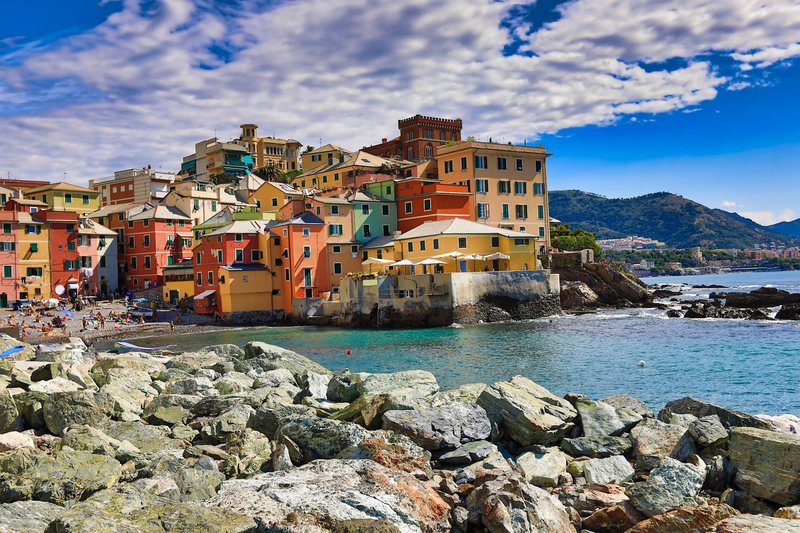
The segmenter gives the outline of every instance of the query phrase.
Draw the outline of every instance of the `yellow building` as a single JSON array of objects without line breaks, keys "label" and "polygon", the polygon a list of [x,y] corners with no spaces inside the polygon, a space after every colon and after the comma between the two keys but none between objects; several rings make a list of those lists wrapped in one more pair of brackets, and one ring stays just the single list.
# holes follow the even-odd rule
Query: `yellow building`
[{"label": "yellow building", "polygon": [[350,150],[331,144],[327,144],[312,150],[302,153],[301,158],[302,163],[301,167],[304,172],[310,172],[324,166],[328,166],[343,162],[348,157],[353,154]]},{"label": "yellow building", "polygon": [[401,259],[400,255],[396,247],[395,236],[379,236],[361,246],[361,262],[362,271],[366,273],[371,273],[384,272],[388,270],[388,265]]},{"label": "yellow building", "polygon": [[191,298],[194,294],[194,269],[192,261],[189,261],[181,264],[169,265],[163,267],[164,284],[162,286],[162,301],[170,303],[174,305],[179,303],[182,299]]},{"label": "yellow building", "polygon": [[277,182],[265,182],[248,198],[248,203],[255,206],[258,211],[264,213],[276,213],[288,202],[293,199],[303,198],[303,193],[286,184]]},{"label": "yellow building", "polygon": [[494,226],[536,235],[539,254],[545,253],[550,241],[546,159],[551,155],[542,147],[517,146],[506,144],[468,141],[436,147],[438,177],[442,182],[468,185],[473,197],[474,212],[472,220]]},{"label": "yellow building", "polygon": [[532,270],[537,268],[536,252],[537,238],[533,235],[492,226],[463,219],[455,219],[427,222],[409,231],[394,237],[395,249],[395,260],[408,260],[416,264],[427,259],[433,259],[444,263],[437,265],[406,267],[414,273],[483,271]]},{"label": "yellow building", "polygon": [[283,172],[298,170],[300,166],[299,151],[303,144],[293,139],[283,139],[272,137],[259,137],[257,134],[258,124],[241,124],[242,134],[233,142],[245,147],[253,157],[254,168],[273,166]]},{"label": "yellow building", "polygon": [[[30,213],[21,211],[16,213],[17,219],[17,250],[18,274],[21,278],[19,290],[20,299],[36,299],[49,298],[51,294],[51,267],[49,239],[49,230],[47,224],[34,220]],[[28,207],[44,207],[40,202],[33,200],[18,200],[17,202]]]},{"label": "yellow building", "polygon": [[271,272],[265,265],[258,263],[238,263],[231,265],[224,265],[219,268],[218,273],[219,283],[218,287],[219,309],[223,313],[274,310],[276,301],[280,306],[280,298],[273,299],[273,280]]},{"label": "yellow building", "polygon": [[25,190],[24,194],[25,198],[42,202],[52,211],[60,211],[75,212],[84,215],[100,209],[101,193],[91,189],[62,182]]},{"label": "yellow building", "polygon": [[[303,173],[294,178],[291,183],[295,189],[316,188],[324,191],[346,187],[356,187],[356,175],[374,173],[391,167],[399,169],[416,169],[416,164],[400,160],[390,160],[362,151],[353,153],[345,152],[336,147],[338,151],[329,150],[319,154],[312,152],[303,155],[304,166]],[[310,170],[305,167],[305,161],[308,156],[313,158],[318,156],[327,158],[327,162],[322,164],[318,161],[312,161]]]}]

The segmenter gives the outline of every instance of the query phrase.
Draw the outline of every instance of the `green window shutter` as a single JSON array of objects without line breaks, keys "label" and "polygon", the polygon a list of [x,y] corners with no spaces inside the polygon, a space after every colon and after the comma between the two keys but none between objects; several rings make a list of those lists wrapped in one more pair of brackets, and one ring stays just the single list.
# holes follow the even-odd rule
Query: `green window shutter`
[{"label": "green window shutter", "polygon": [[12,268],[10,265],[6,265],[5,264],[3,273],[4,277],[12,277]]},{"label": "green window shutter", "polygon": [[37,252],[38,252],[38,243],[31,243],[30,246],[30,251],[34,253]]},{"label": "green window shutter", "polygon": [[76,248],[75,243],[74,241],[70,241],[69,243],[68,241],[68,251],[75,251]]}]

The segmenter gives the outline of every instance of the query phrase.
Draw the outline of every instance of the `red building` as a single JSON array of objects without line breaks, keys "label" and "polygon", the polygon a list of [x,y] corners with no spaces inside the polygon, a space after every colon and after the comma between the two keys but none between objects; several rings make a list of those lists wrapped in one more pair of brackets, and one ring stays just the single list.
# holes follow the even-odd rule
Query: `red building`
[{"label": "red building", "polygon": [[397,206],[397,227],[400,232],[406,232],[426,222],[455,218],[461,218],[470,219],[473,211],[471,204],[473,198],[466,185],[445,184],[438,181],[421,178],[412,178],[396,182],[395,190]]},{"label": "red building", "polygon": [[257,221],[235,221],[223,227],[203,235],[193,249],[194,257],[195,288],[194,309],[199,314],[213,314],[215,310],[221,313],[220,302],[217,291],[220,280],[218,279],[220,267],[253,263],[260,263],[262,256],[259,247],[259,234],[264,231],[264,223]]},{"label": "red building", "polygon": [[47,224],[49,231],[49,245],[51,272],[51,291],[53,297],[63,297],[74,298],[80,293],[80,255],[77,248],[79,215],[75,212],[63,211],[50,211],[40,210],[32,214],[33,220]]},{"label": "red building", "polygon": [[8,210],[2,210],[0,213],[0,225],[2,229],[0,232],[0,265],[2,265],[2,272],[0,272],[0,308],[8,307],[11,303],[19,298],[19,278],[22,276],[17,272],[18,267],[16,247],[17,243],[16,221],[15,212]]},{"label": "red building", "polygon": [[280,286],[280,294],[283,304],[283,309],[287,312],[291,312],[293,299],[316,298],[326,298],[330,292],[325,224],[321,219],[308,211],[280,222],[272,221],[266,225],[270,233],[270,244],[272,261],[271,270],[276,273],[275,287]]},{"label": "red building", "polygon": [[383,138],[381,143],[371,146],[362,148],[362,150],[371,154],[386,158],[398,157],[410,161],[417,161],[435,158],[434,157],[436,147],[447,143],[461,140],[461,132],[463,124],[461,119],[451,119],[423,116],[418,114],[412,117],[399,120],[398,125],[400,135],[390,140]]},{"label": "red building", "polygon": [[192,225],[191,218],[175,207],[147,205],[142,211],[128,216],[124,236],[125,241],[124,251],[126,262],[125,281],[121,280],[129,291],[147,289],[163,284],[163,267],[179,263],[192,258]]}]

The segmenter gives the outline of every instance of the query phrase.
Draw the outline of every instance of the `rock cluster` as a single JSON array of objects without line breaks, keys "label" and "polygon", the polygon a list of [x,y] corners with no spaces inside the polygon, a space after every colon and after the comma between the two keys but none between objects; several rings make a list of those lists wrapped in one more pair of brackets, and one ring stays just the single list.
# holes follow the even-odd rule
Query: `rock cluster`
[{"label": "rock cluster", "polygon": [[687,397],[667,404],[657,417],[641,402],[627,395],[596,400],[572,393],[562,398],[522,376],[489,385],[471,384],[443,392],[432,374],[418,370],[391,374],[333,373],[301,355],[256,341],[243,348],[225,344],[157,359],[141,354],[84,353],[42,364],[30,372],[5,363],[0,366],[4,388],[0,390],[0,530],[12,532],[250,532],[267,531],[506,532],[731,531],[800,529],[800,441],[793,418],[752,416]]}]

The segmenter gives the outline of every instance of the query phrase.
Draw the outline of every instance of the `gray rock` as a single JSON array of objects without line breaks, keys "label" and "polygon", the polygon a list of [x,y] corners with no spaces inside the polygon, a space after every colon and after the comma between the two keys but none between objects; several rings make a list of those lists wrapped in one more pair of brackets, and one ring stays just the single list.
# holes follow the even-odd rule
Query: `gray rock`
[{"label": "gray rock", "polygon": [[554,487],[558,485],[559,477],[566,472],[567,462],[566,456],[559,451],[552,451],[548,453],[539,453],[527,452],[523,454],[516,459],[517,470],[523,475],[526,481],[538,487]]},{"label": "gray rock", "polygon": [[795,506],[784,507],[780,508],[775,512],[774,517],[787,519],[800,520],[800,505],[793,505]]},{"label": "gray rock", "polygon": [[206,505],[235,510],[258,519],[268,531],[296,531],[297,524],[314,523],[334,523],[355,519],[380,519],[390,522],[403,532],[422,531],[448,531],[450,508],[433,488],[404,472],[388,469],[370,460],[332,460],[314,462],[304,466],[283,471],[260,474],[248,479],[230,480],[223,483],[216,498],[209,501]]},{"label": "gray rock", "polygon": [[300,376],[306,371],[330,376],[331,372],[322,366],[301,355],[286,349],[276,346],[261,342],[250,342],[245,345],[244,350],[246,359],[258,359],[259,366],[265,370],[272,370],[281,368],[286,369],[292,372],[296,378]]},{"label": "gray rock", "polygon": [[[206,346],[197,351],[200,354],[214,354],[220,357],[227,358],[245,358],[245,350],[234,344],[220,344],[216,345]],[[201,366],[210,366],[212,365],[205,364]]]},{"label": "gray rock", "polygon": [[265,371],[260,369],[256,369],[260,372],[253,372],[250,377],[254,377],[255,380],[254,385],[255,388],[268,387],[278,387],[285,384],[296,386],[296,381],[293,373],[286,369],[280,368],[275,370]]},{"label": "gray rock", "polygon": [[145,454],[157,454],[169,450],[179,450],[184,448],[186,444],[182,441],[171,438],[169,427],[148,425],[139,422],[131,421],[108,421],[101,427],[105,434],[119,441],[127,441]]},{"label": "gray rock", "polygon": [[451,465],[465,465],[474,463],[487,457],[498,450],[497,446],[484,440],[467,443],[454,450],[450,451],[440,456],[439,461],[444,464]]},{"label": "gray rock", "polygon": [[492,532],[523,532],[574,533],[575,529],[570,522],[568,513],[562,504],[554,497],[543,490],[524,481],[517,475],[506,473],[494,478],[490,477],[478,484],[465,500],[465,506],[469,512],[468,518],[469,530],[483,528]]},{"label": "gray rock", "polygon": [[274,439],[280,426],[291,418],[296,417],[304,418],[316,416],[314,409],[308,406],[296,405],[263,405],[253,413],[248,421],[247,426],[265,435],[271,439]]},{"label": "gray rock", "polygon": [[514,470],[509,462],[500,451],[495,451],[488,455],[487,457],[465,467],[456,473],[456,482],[460,484],[463,483],[471,483],[488,471],[512,472]]},{"label": "gray rock", "polygon": [[84,425],[74,425],[69,427],[62,439],[55,447],[56,451],[64,448],[81,451],[86,451],[95,454],[103,454],[111,457],[115,457],[118,461],[123,462],[128,458],[140,452],[140,450],[127,441],[121,441],[109,436],[99,429]]},{"label": "gray rock", "polygon": [[419,404],[418,400],[427,398],[439,391],[439,386],[434,375],[427,371],[414,370],[385,374],[369,374],[356,384],[356,389],[360,395],[370,395],[389,394],[397,404],[404,404],[410,407],[415,407]]},{"label": "gray rock", "polygon": [[556,396],[530,380],[521,376],[515,376],[510,382],[499,382],[485,389],[478,399],[478,403],[486,412],[490,420],[498,424],[507,436],[523,446],[538,444],[546,445],[556,443],[574,427],[574,422],[578,412],[566,401]]},{"label": "gray rock", "polygon": [[30,379],[32,382],[47,381],[58,377],[67,379],[67,374],[66,367],[60,363],[49,363],[33,369],[30,375]]},{"label": "gray rock", "polygon": [[75,337],[71,337],[67,343],[53,343],[39,344],[36,348],[35,361],[59,362],[66,364],[81,364],[93,362],[94,356],[88,351],[86,346],[80,338]]},{"label": "gray rock", "polygon": [[[43,416],[43,406],[49,397],[42,393],[26,392],[17,394],[13,398],[23,426],[26,428],[41,432],[48,431]],[[9,407],[3,407],[4,396],[0,391],[0,420],[11,415],[14,411]]]},{"label": "gray rock", "polygon": [[613,483],[623,483],[628,481],[633,478],[635,471],[629,462],[622,456],[617,455],[611,457],[590,459],[583,464],[583,470],[587,483],[602,485]]},{"label": "gray rock", "polygon": [[307,371],[303,373],[300,379],[300,386],[302,390],[299,394],[302,397],[309,397],[318,400],[327,400],[327,393],[328,385],[331,379],[330,374],[321,374]]},{"label": "gray rock", "polygon": [[201,377],[191,377],[168,382],[165,387],[164,392],[167,394],[193,395],[206,396],[218,393],[210,379]]},{"label": "gray rock", "polygon": [[31,384],[28,388],[29,391],[34,392],[40,392],[46,394],[53,394],[59,392],[68,392],[77,391],[81,389],[80,385],[62,377],[58,377],[47,381],[41,381]]},{"label": "gray rock", "polygon": [[714,532],[718,533],[800,533],[800,522],[795,520],[778,518],[768,516],[745,514],[729,518],[716,523]]},{"label": "gray rock", "polygon": [[607,397],[601,400],[617,409],[627,409],[636,413],[645,418],[650,418],[654,417],[654,413],[650,409],[644,402],[632,396],[625,394],[619,394]]},{"label": "gray rock", "polygon": [[2,390],[0,393],[0,433],[5,433],[11,431],[20,431],[24,429],[23,420],[18,411],[16,403],[10,393],[6,390]]},{"label": "gray rock", "polygon": [[760,414],[754,416],[768,423],[774,431],[796,434],[800,434],[800,417],[793,415],[785,414],[774,416]]},{"label": "gray rock", "polygon": [[617,413],[616,409],[609,404],[602,402],[596,402],[587,398],[581,398],[576,401],[575,406],[578,412],[581,422],[584,436],[589,437],[596,437],[614,435],[618,435],[642,419],[640,416],[628,427],[622,420]]},{"label": "gray rock", "polygon": [[636,483],[627,489],[626,493],[635,507],[644,514],[651,517],[687,505],[691,506],[699,503],[696,498],[703,484],[705,476],[705,468],[683,463],[671,458],[665,458],[651,473],[647,481]]},{"label": "gray rock", "polygon": [[362,427],[352,423],[314,417],[294,417],[289,419],[281,425],[276,434],[276,438],[285,437],[289,438],[301,448],[306,463],[316,459],[331,459],[335,457],[345,449],[358,444],[371,436],[370,432]]},{"label": "gray rock", "polygon": [[331,401],[340,402],[345,402],[350,403],[355,401],[359,396],[359,391],[357,386],[364,374],[344,372],[345,373],[333,375],[328,384],[327,391],[327,399]]},{"label": "gray rock", "polygon": [[564,438],[561,442],[560,447],[566,453],[574,457],[592,457],[599,458],[625,454],[633,447],[629,437],[603,436],[597,437],[588,437]]},{"label": "gray rock", "polygon": [[734,477],[735,469],[726,457],[719,455],[710,459],[706,479],[703,486],[703,490],[716,495],[720,494],[731,486]]},{"label": "gray rock", "polygon": [[106,418],[106,406],[100,402],[93,392],[86,391],[77,391],[73,392],[63,392],[51,394],[43,405],[42,410],[43,418],[48,430],[55,435],[62,435],[65,429],[72,425],[81,424],[96,426]]},{"label": "gray rock", "polygon": [[477,400],[481,393],[486,389],[487,385],[482,383],[471,383],[462,385],[455,389],[441,390],[426,399],[426,404],[432,407],[439,407],[459,403],[477,403]]},{"label": "gray rock", "polygon": [[238,393],[252,389],[254,383],[253,379],[245,374],[238,372],[229,372],[215,382],[214,387],[223,395]]},{"label": "gray rock", "polygon": [[458,403],[449,406],[434,408],[422,407],[416,410],[401,410],[387,411],[383,416],[383,428],[406,435],[423,448],[433,450],[456,448],[462,444],[473,441],[486,439],[491,434],[491,424],[484,410],[475,404]]},{"label": "gray rock", "polygon": [[0,532],[5,533],[43,533],[49,524],[64,511],[64,507],[47,502],[30,501],[32,502],[17,502],[0,505]]},{"label": "gray rock", "polygon": [[731,433],[729,448],[731,461],[736,468],[735,485],[755,497],[784,506],[796,504],[800,501],[800,436],[791,434],[752,428],[735,428]]},{"label": "gray rock", "polygon": [[675,401],[667,403],[657,417],[661,420],[667,420],[669,415],[673,413],[682,414],[691,414],[698,418],[714,415],[718,416],[722,425],[727,429],[735,427],[751,427],[763,429],[769,429],[771,424],[756,417],[737,411],[729,409],[689,397],[686,397]]},{"label": "gray rock", "polygon": [[245,404],[236,404],[226,411],[213,419],[201,428],[200,433],[201,437],[207,442],[212,444],[216,444],[224,442],[229,434],[243,431],[247,428],[248,422],[255,411],[253,408]]},{"label": "gray rock", "polygon": [[717,415],[713,415],[701,418],[692,422],[687,429],[689,433],[700,448],[704,448],[718,445],[728,439],[728,432],[721,423]]},{"label": "gray rock", "polygon": [[635,467],[639,470],[648,470],[657,466],[663,458],[670,457],[682,461],[694,452],[694,444],[686,428],[676,425],[667,424],[655,419],[646,419],[631,430],[631,436],[633,443],[633,453],[636,458]]}]

